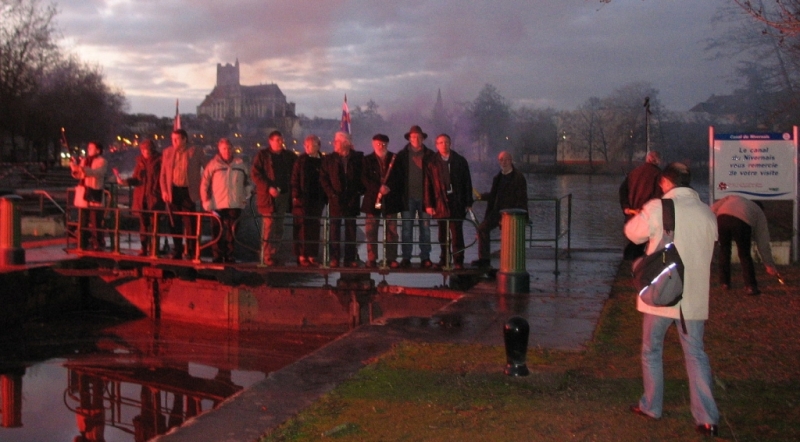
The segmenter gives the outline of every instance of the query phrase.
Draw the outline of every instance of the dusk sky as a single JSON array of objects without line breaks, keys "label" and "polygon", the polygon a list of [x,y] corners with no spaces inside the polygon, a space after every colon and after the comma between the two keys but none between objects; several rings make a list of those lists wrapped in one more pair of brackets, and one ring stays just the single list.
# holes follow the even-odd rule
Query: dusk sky
[{"label": "dusk sky", "polygon": [[629,82],[650,82],[660,93],[661,102],[670,110],[684,111],[713,94],[730,93],[735,63],[730,60],[711,60],[704,39],[722,36],[723,28],[711,21],[720,6],[732,4],[731,0],[614,0],[608,5],[595,0],[408,0],[404,1],[366,0],[283,1],[278,0],[59,0],[57,22],[63,37],[63,46],[86,62],[100,64],[110,85],[123,91],[131,105],[130,112],[173,116],[175,99],[180,99],[182,113],[191,113],[216,84],[216,65],[240,61],[242,85],[277,83],[299,114],[337,119],[345,93],[352,108],[373,99],[383,114],[412,109],[429,112],[440,88],[446,105],[474,100],[481,88],[489,82],[516,107],[574,109],[592,96],[603,97]]}]

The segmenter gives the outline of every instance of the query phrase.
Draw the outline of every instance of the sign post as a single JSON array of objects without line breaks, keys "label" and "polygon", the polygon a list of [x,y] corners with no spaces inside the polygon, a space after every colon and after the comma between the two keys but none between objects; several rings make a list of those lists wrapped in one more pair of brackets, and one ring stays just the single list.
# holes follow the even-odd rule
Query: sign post
[{"label": "sign post", "polygon": [[797,173],[798,129],[795,125],[792,132],[774,133],[738,133],[716,134],[712,125],[709,129],[709,194],[711,203],[727,195],[735,194],[749,199],[770,200],[789,200],[793,201],[792,227],[792,262],[796,262],[798,258],[798,180]]}]

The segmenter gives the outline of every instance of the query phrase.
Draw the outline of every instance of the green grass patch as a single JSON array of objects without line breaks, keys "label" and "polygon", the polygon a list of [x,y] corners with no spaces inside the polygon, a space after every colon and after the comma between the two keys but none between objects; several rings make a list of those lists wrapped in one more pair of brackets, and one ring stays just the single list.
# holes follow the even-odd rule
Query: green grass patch
[{"label": "green grass patch", "polygon": [[[577,353],[530,349],[526,359],[532,375],[516,378],[504,376],[505,350],[499,346],[403,343],[384,355],[303,412],[262,438],[262,441],[307,441],[325,439],[348,441],[408,441],[589,440],[593,441],[664,440],[703,440],[695,432],[689,405],[689,392],[680,345],[674,327],[667,336],[664,359],[666,381],[663,419],[655,422],[630,413],[627,407],[637,401],[642,392],[640,363],[641,317],[636,309],[627,266],[623,263],[603,312],[594,340],[585,352]],[[720,435],[726,439],[740,441],[800,441],[800,345],[794,322],[800,310],[800,303],[780,287],[765,287],[759,302],[712,289],[712,318],[707,322],[706,344],[715,377],[715,396],[721,412]],[[800,270],[794,267],[780,269],[790,284],[800,279]]]}]

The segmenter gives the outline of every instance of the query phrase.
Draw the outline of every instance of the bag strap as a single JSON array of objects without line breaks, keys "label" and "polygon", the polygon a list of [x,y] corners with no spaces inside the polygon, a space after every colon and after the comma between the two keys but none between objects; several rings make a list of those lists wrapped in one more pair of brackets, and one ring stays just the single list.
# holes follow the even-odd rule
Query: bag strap
[{"label": "bag strap", "polygon": [[[674,237],[675,223],[675,211],[673,199],[663,198],[661,199],[662,205],[662,222],[664,233],[672,238]],[[682,306],[679,307],[681,327],[684,334],[688,333],[686,328],[684,316],[682,310]]]},{"label": "bag strap", "polygon": [[666,198],[661,198],[662,206],[662,222],[664,231],[669,233],[671,236],[674,234],[675,226],[675,215],[674,200]]}]

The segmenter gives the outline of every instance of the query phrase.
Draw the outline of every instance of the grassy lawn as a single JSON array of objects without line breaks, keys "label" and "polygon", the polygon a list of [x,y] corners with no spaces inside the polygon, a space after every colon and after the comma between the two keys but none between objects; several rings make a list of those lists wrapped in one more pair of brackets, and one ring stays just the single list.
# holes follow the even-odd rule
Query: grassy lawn
[{"label": "grassy lawn", "polygon": [[[641,315],[636,312],[627,263],[622,263],[594,339],[586,351],[579,353],[529,349],[526,361],[532,375],[515,379],[504,375],[505,353],[502,347],[405,343],[388,353],[296,417],[264,437],[261,441],[300,441],[326,439],[349,441],[402,441],[445,440],[461,441],[548,440],[635,441],[644,440],[703,440],[695,431],[689,408],[688,386],[678,337],[674,327],[668,333],[664,358],[666,384],[664,417],[659,421],[648,420],[627,411],[641,394],[640,344],[641,340]],[[781,286],[758,268],[763,295],[754,298],[744,295],[742,289],[725,292],[712,284],[711,318],[706,325],[706,349],[710,356],[715,382],[715,395],[721,412],[720,439],[743,441],[800,440],[800,299],[800,267],[781,266],[786,286]],[[733,285],[742,283],[734,265]]]}]

